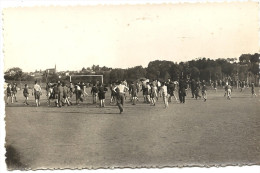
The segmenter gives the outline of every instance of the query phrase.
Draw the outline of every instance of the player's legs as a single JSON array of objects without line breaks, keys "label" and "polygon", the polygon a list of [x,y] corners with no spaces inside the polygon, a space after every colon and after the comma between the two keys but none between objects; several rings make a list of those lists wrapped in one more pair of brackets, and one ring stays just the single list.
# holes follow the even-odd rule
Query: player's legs
[{"label": "player's legs", "polygon": [[105,99],[102,100],[103,104],[102,102],[104,108],[105,106]]},{"label": "player's legs", "polygon": [[9,100],[10,96],[7,96],[6,100],[6,104],[10,103],[9,102]]}]

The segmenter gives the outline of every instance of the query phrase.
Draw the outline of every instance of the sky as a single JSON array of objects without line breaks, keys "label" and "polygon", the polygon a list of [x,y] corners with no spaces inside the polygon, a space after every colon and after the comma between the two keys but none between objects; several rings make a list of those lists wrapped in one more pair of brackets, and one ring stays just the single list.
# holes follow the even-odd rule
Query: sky
[{"label": "sky", "polygon": [[73,70],[79,70],[83,67],[91,67],[93,64],[115,68],[126,68],[141,65],[146,68],[150,61],[157,60],[168,60],[176,62],[185,61],[201,57],[216,59],[217,58],[238,58],[241,54],[248,53],[255,53],[259,52],[258,15],[258,4],[255,2],[235,2],[231,3],[200,3],[137,5],[119,5],[55,7],[26,7],[6,8],[3,12],[4,71],[12,67],[20,67],[23,71],[28,72],[41,69],[54,68],[55,63],[58,71]]}]

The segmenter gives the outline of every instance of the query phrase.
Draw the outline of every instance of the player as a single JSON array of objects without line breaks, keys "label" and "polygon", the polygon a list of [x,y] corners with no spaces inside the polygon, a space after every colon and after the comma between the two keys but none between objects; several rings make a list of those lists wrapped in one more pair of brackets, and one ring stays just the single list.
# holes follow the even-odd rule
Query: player
[{"label": "player", "polygon": [[116,85],[116,84],[114,81],[110,86],[111,96],[110,100],[110,104],[114,103],[116,99],[116,91],[115,93],[114,89]]},{"label": "player", "polygon": [[213,87],[216,93],[217,91],[217,81],[214,81],[213,83]]},{"label": "player", "polygon": [[196,101],[198,97],[201,98],[200,93],[199,95],[200,89],[200,85],[198,80],[195,87],[195,95]]},{"label": "player", "polygon": [[79,101],[83,102],[82,93],[81,85],[79,81],[75,86],[75,91],[76,99],[76,103],[78,106],[79,104],[80,106]]},{"label": "player", "polygon": [[185,103],[185,99],[186,95],[187,85],[186,81],[182,78],[179,83],[179,97],[180,103]]},{"label": "player", "polygon": [[32,95],[36,96],[35,97],[35,102],[37,107],[40,106],[40,95],[42,94],[40,85],[38,85],[37,79],[35,82],[35,86],[34,84]]},{"label": "player", "polygon": [[117,85],[118,84],[114,89],[114,90],[117,94],[117,104],[120,111],[120,115],[124,110],[124,107],[123,109],[124,104],[125,98],[124,99],[125,90],[128,90],[128,87],[124,85],[123,81],[122,80],[120,84],[118,81]]},{"label": "player", "polygon": [[29,85],[25,84],[25,87],[23,91],[23,94],[25,98],[24,104],[26,105],[30,105],[28,103],[29,91],[28,86]]},{"label": "player", "polygon": [[97,102],[97,97],[98,93],[97,95],[98,91],[97,85],[93,85],[92,90],[91,88],[91,93],[93,97],[93,104],[96,104]]},{"label": "player", "polygon": [[136,105],[137,97],[137,85],[133,84],[135,83],[133,81],[130,86],[131,86],[129,90],[131,92],[132,100],[132,104],[135,105]]},{"label": "player", "polygon": [[58,83],[58,107],[61,107],[63,104],[63,99],[62,101],[63,97],[63,87],[61,83]]},{"label": "player", "polygon": [[53,89],[53,97],[55,100],[55,106],[59,107],[59,100],[58,102],[59,91],[57,85],[58,84],[54,84]]},{"label": "player", "polygon": [[148,104],[151,103],[151,97],[150,99],[151,91],[151,84],[150,86],[149,82],[146,83],[147,91],[147,96],[146,94],[147,98],[147,100],[148,102],[147,101]]},{"label": "player", "polygon": [[229,99],[230,101],[231,97],[232,88],[230,84],[228,84],[227,87],[227,99]]},{"label": "player", "polygon": [[[7,96],[6,101],[7,106],[9,102],[10,97],[11,99],[12,100],[11,96],[12,98],[12,93],[11,86],[8,82],[6,92],[6,98]],[[12,103],[12,101],[10,102]]]},{"label": "player", "polygon": [[251,84],[251,89],[252,97],[255,97],[253,96],[257,97],[256,93],[255,92],[255,85],[253,81]]},{"label": "player", "polygon": [[202,87],[202,96],[204,100],[205,103],[207,99],[207,89],[205,83]]},{"label": "player", "polygon": [[68,104],[66,105],[69,106],[71,105],[71,101],[69,99],[69,93],[70,91],[68,87],[67,88],[67,84],[63,83],[63,94],[64,104]]},{"label": "player", "polygon": [[12,92],[12,104],[14,101],[17,102],[16,96],[17,92],[17,85],[18,84],[14,83],[11,88]]},{"label": "player", "polygon": [[98,97],[100,101],[100,107],[105,107],[105,95],[107,91],[107,88],[103,86],[105,85],[101,84],[100,85],[98,89]]},{"label": "player", "polygon": [[196,82],[193,78],[191,81],[191,88],[192,98],[195,98]]},{"label": "player", "polygon": [[162,95],[165,106],[165,108],[168,108],[168,96],[167,87],[165,82],[163,82],[161,88]]},{"label": "player", "polygon": [[89,96],[87,92],[87,88],[85,83],[82,83],[82,87],[84,87],[82,89],[83,93],[83,97],[86,99],[87,96]]},{"label": "player", "polygon": [[151,102],[150,105],[151,105],[155,106],[157,95],[157,89],[156,85],[152,83],[151,86],[150,98]]}]

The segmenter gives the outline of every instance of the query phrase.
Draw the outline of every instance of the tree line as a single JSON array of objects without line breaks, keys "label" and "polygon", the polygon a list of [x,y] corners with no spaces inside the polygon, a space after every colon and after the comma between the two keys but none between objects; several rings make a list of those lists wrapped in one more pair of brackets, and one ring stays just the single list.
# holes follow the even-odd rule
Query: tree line
[{"label": "tree line", "polygon": [[[177,80],[181,77],[188,78],[186,79],[205,80],[206,82],[210,82],[218,80],[222,80],[226,78],[236,81],[238,80],[243,81],[243,80],[248,81],[255,82],[257,85],[259,82],[259,53],[253,54],[242,54],[238,59],[234,58],[229,58],[223,59],[221,58],[214,60],[207,58],[199,58],[185,62],[178,63],[171,61],[159,60],[151,61],[146,68],[141,66],[137,66],[125,69],[120,68],[116,68],[100,67],[97,64],[87,68],[83,67],[79,73],[73,73],[76,74],[99,74],[103,75],[104,79],[104,83],[110,83],[116,80],[126,80],[130,82],[143,78],[156,79],[161,81],[165,81],[169,78],[173,80]],[[22,72],[22,69],[16,67],[10,69],[5,72],[4,78],[7,80],[13,80],[20,81],[33,80],[35,78]],[[49,81],[54,81],[59,79],[57,74],[53,74],[48,77]],[[87,82],[92,82],[98,79],[89,77]],[[47,76],[43,75],[41,80],[45,81]],[[63,80],[69,80],[68,75],[67,77],[63,76]]]}]

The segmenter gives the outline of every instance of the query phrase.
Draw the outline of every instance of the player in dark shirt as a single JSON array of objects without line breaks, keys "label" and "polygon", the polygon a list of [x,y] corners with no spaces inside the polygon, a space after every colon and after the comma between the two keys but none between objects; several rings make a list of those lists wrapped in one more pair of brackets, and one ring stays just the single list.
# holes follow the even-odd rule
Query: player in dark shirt
[{"label": "player in dark shirt", "polygon": [[100,102],[100,107],[105,107],[105,95],[107,91],[107,88],[103,86],[105,85],[101,84],[100,85],[98,89],[98,95]]},{"label": "player in dark shirt", "polygon": [[92,90],[91,88],[91,93],[93,97],[93,104],[96,104],[97,102],[97,97],[98,89],[96,85],[93,85]]},{"label": "player in dark shirt", "polygon": [[[9,100],[11,98],[12,94],[11,85],[9,84],[7,84],[6,95],[7,99],[6,97],[6,103],[8,106]],[[12,102],[11,101],[11,103],[12,103]]]},{"label": "player in dark shirt", "polygon": [[131,94],[132,100],[132,104],[135,105],[136,104],[137,96],[137,86],[133,83],[135,82],[132,82],[129,88],[129,90]]},{"label": "player in dark shirt", "polygon": [[257,97],[256,93],[255,92],[255,85],[253,81],[251,84],[251,88],[252,98],[253,96]]},{"label": "player in dark shirt", "polygon": [[25,84],[25,87],[23,91],[23,94],[25,98],[24,104],[27,105],[29,105],[28,102],[29,93],[28,86],[29,85]]},{"label": "player in dark shirt", "polygon": [[186,94],[187,84],[184,79],[181,79],[179,82],[179,97],[180,103],[185,103],[185,98]]},{"label": "player in dark shirt", "polygon": [[16,103],[17,101],[16,97],[17,91],[17,85],[15,82],[11,88],[12,92],[12,104],[14,100]]},{"label": "player in dark shirt", "polygon": [[55,101],[56,106],[59,107],[59,103],[58,105],[59,101],[58,102],[59,91],[57,85],[58,84],[54,84],[53,90],[53,94]]},{"label": "player in dark shirt", "polygon": [[199,95],[200,89],[200,85],[199,80],[196,84],[195,89],[195,96],[196,100],[198,97],[201,98],[200,93]]}]

